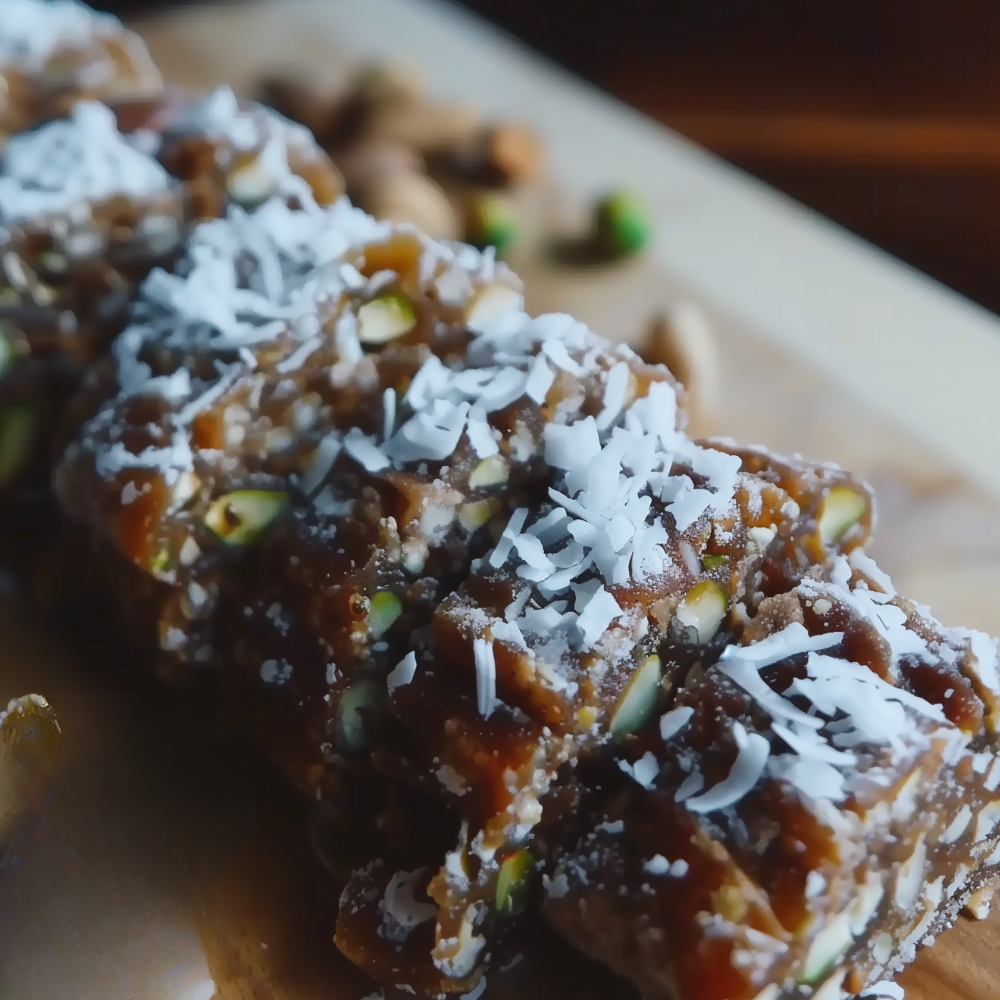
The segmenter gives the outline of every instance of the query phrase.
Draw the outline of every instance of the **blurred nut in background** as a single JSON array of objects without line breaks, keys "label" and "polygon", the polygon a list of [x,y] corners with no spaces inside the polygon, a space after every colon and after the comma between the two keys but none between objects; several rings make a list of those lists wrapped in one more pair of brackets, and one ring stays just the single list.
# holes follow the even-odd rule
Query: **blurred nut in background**
[{"label": "blurred nut in background", "polygon": [[372,186],[402,174],[423,174],[425,165],[418,152],[407,146],[396,142],[372,138],[362,140],[345,150],[336,160],[343,175],[349,197],[356,202],[364,200],[358,196]]},{"label": "blurred nut in background", "polygon": [[377,218],[394,222],[409,222],[421,229],[433,239],[450,240],[458,239],[460,234],[456,212],[445,192],[431,179],[421,174],[404,172],[386,176],[375,180],[359,193],[357,204]]},{"label": "blurred nut in background", "polygon": [[467,141],[478,131],[479,117],[473,110],[457,105],[391,105],[377,108],[373,112],[363,131],[364,135],[392,141],[410,146],[425,155],[438,155],[455,145]]},{"label": "blurred nut in background", "polygon": [[260,101],[277,112],[301,124],[311,131],[321,145],[327,145],[333,111],[338,100],[337,92],[320,90],[314,80],[285,75],[262,79],[259,89]]},{"label": "blurred nut in background", "polygon": [[526,182],[538,176],[543,158],[541,142],[534,133],[525,127],[513,124],[480,127],[447,147],[439,150],[428,166],[432,173],[461,180],[467,183],[491,187],[508,187]]},{"label": "blurred nut in background", "polygon": [[650,323],[639,353],[650,363],[665,365],[684,386],[688,393],[689,432],[693,437],[711,435],[718,420],[720,376],[716,340],[710,321],[701,307],[690,301],[681,301],[662,311]]}]

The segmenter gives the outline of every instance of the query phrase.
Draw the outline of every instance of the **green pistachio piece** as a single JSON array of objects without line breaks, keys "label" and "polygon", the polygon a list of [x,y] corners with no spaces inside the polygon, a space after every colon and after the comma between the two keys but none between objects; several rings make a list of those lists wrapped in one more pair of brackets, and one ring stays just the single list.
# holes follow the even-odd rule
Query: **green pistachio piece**
[{"label": "green pistachio piece", "polygon": [[601,246],[610,253],[622,257],[639,253],[648,245],[651,235],[651,231],[646,211],[633,194],[623,191],[608,193],[596,204],[595,225],[597,238]]},{"label": "green pistachio piece", "polygon": [[411,300],[404,294],[394,291],[388,291],[377,296],[360,307],[357,316],[359,341],[364,344],[379,345],[387,343],[412,331],[417,321],[415,308]]},{"label": "green pistachio piece", "polygon": [[506,483],[509,477],[509,468],[507,462],[502,456],[495,454],[482,459],[473,470],[469,479],[469,488],[474,489],[500,485]]},{"label": "green pistachio piece", "polygon": [[68,260],[64,254],[54,251],[45,251],[40,253],[36,261],[37,268],[42,271],[55,276],[62,275],[66,273],[68,269]]},{"label": "green pistachio piece", "polygon": [[867,508],[867,500],[863,495],[849,487],[835,487],[825,497],[821,506],[818,521],[820,537],[825,545],[833,545],[841,541],[850,529],[859,522]]},{"label": "green pistachio piece", "polygon": [[476,196],[471,205],[468,216],[466,237],[469,243],[481,249],[490,246],[494,247],[498,256],[503,256],[517,236],[520,228],[513,205],[508,198],[493,192],[485,192]]},{"label": "green pistachio piece", "polygon": [[495,902],[497,913],[513,916],[523,912],[534,868],[534,858],[527,849],[520,849],[505,857],[502,861],[496,887]]},{"label": "green pistachio piece", "polygon": [[677,608],[676,617],[679,623],[687,628],[696,630],[696,642],[705,644],[715,635],[726,616],[728,608],[728,596],[716,582],[711,580],[703,580],[694,586],[685,596]]},{"label": "green pistachio piece", "polygon": [[661,661],[658,656],[652,655],[645,658],[633,674],[620,697],[610,722],[610,734],[616,739],[620,739],[641,729],[655,711],[659,696],[662,671]]},{"label": "green pistachio piece", "polygon": [[490,500],[481,500],[462,505],[458,511],[458,517],[461,524],[470,532],[477,530],[489,521],[493,511],[493,505]]},{"label": "green pistachio piece", "polygon": [[287,508],[289,501],[288,493],[279,491],[243,490],[225,494],[213,501],[204,517],[204,523],[215,535],[228,545],[236,547],[248,546],[257,541],[262,534]]},{"label": "green pistachio piece", "polygon": [[12,325],[0,319],[0,374],[4,373],[13,363],[15,359],[15,350],[14,345],[16,338],[16,330]]},{"label": "green pistachio piece", "polygon": [[259,156],[230,172],[226,179],[226,189],[230,197],[240,205],[256,205],[262,203],[277,190],[277,178],[263,156]]},{"label": "green pistachio piece", "polygon": [[151,564],[151,570],[154,576],[160,578],[166,573],[170,565],[170,551],[169,547],[165,546],[158,551]]},{"label": "green pistachio piece", "polygon": [[848,913],[841,913],[832,919],[815,937],[808,951],[802,976],[799,982],[806,985],[816,985],[830,972],[838,960],[847,950],[853,939]]},{"label": "green pistachio piece", "polygon": [[0,416],[0,487],[9,486],[24,469],[31,458],[39,431],[39,416],[35,407],[27,403],[13,403]]},{"label": "green pistachio piece", "polygon": [[723,555],[703,555],[701,561],[706,571],[714,571],[729,564],[729,555],[721,554]]},{"label": "green pistachio piece", "polygon": [[399,597],[390,591],[377,591],[371,599],[368,614],[368,623],[370,636],[376,640],[382,637],[400,616],[403,609]]},{"label": "green pistachio piece", "polygon": [[471,297],[464,310],[464,320],[471,329],[479,329],[523,305],[522,294],[517,290],[507,285],[492,282],[481,289]]},{"label": "green pistachio piece", "polygon": [[370,744],[372,732],[377,727],[385,709],[386,696],[384,680],[381,684],[373,678],[360,678],[341,696],[337,713],[337,734],[339,746],[348,751],[359,751],[364,749]]}]

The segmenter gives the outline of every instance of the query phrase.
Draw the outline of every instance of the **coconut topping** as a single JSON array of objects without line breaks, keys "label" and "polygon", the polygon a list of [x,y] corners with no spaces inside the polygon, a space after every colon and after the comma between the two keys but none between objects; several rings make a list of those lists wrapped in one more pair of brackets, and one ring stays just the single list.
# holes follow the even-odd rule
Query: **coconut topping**
[{"label": "coconut topping", "polygon": [[[747,732],[735,721],[732,734],[739,751],[730,775],[716,787],[686,800],[688,808],[702,813],[725,808],[738,802],[765,772],[792,785],[806,798],[841,802],[855,786],[858,763],[857,750],[883,747],[892,761],[900,761],[927,742],[920,718],[945,729],[952,728],[941,708],[902,688],[886,682],[869,668],[823,652],[839,645],[844,635],[838,631],[812,637],[797,621],[751,645],[726,647],[715,668],[744,690],[771,718],[770,731],[777,747],[784,745],[790,752],[775,752],[767,737]],[[871,602],[871,594],[860,580],[852,590],[847,560],[841,557],[833,569],[836,593],[870,621],[873,609],[898,611],[902,621],[878,614],[879,625],[892,622],[894,650],[928,653],[925,643],[904,627],[905,614],[894,606]],[[782,695],[773,690],[760,673],[763,668],[804,654],[806,676],[795,679]],[[809,580],[798,587],[803,595],[813,595],[822,585]],[[870,578],[885,576],[869,560],[861,562]],[[666,739],[682,728],[664,715]],[[866,770],[865,780],[872,780],[873,770]],[[915,643],[900,634],[914,635]]]},{"label": "coconut topping", "polygon": [[74,106],[70,119],[51,122],[34,131],[10,138],[4,147],[0,161],[0,221],[11,222],[60,214],[89,214],[89,207],[119,194],[140,201],[164,194],[172,182],[167,173],[154,158],[135,148],[118,132],[113,113],[105,106],[96,102],[83,101]]},{"label": "coconut topping", "polygon": [[406,940],[413,928],[435,916],[436,908],[433,904],[416,900],[415,892],[427,876],[427,868],[420,868],[411,872],[399,871],[390,879],[382,901],[384,933],[389,941],[401,942]]},{"label": "coconut topping", "polygon": [[83,49],[93,44],[95,40],[118,37],[123,29],[118,19],[110,15],[96,12],[75,0],[4,0],[0,5],[0,64],[10,63],[24,70],[39,70],[58,49]]},{"label": "coconut topping", "polygon": [[[293,150],[317,157],[322,155],[310,132],[262,105],[251,103],[241,105],[231,88],[223,84],[203,99],[185,107],[169,121],[164,131],[166,140],[174,133],[184,136],[200,136],[218,144],[216,156],[221,167],[227,168],[233,164],[235,153],[257,153],[254,164],[243,169],[250,172],[243,177],[244,183],[259,186],[256,196],[247,186],[248,200],[259,200],[259,189],[266,194],[301,195],[309,189],[306,183],[292,172],[289,166],[289,152]],[[231,186],[241,181],[231,179]]]}]

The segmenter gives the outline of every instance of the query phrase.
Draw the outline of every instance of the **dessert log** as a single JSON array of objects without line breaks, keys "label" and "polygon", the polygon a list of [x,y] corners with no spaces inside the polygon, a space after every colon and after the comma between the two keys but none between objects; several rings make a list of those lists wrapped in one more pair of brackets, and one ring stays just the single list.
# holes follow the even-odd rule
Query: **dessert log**
[{"label": "dessert log", "polygon": [[[167,682],[204,694],[206,709],[268,762],[314,813],[311,848],[331,872],[329,944],[380,981],[423,996],[473,992],[530,946],[539,920],[655,1000],[842,1000],[899,971],[965,907],[982,917],[1000,864],[997,641],[972,630],[946,628],[901,595],[865,552],[876,523],[872,490],[840,468],[687,435],[686,392],[671,372],[597,336],[569,314],[527,315],[521,282],[495,251],[432,238],[411,224],[374,219],[347,202],[340,172],[306,129],[221,87],[206,95],[164,89],[138,38],[74,2],[0,1],[0,492],[12,531],[38,558],[35,587],[138,651]],[[406,136],[421,103],[385,74],[365,73],[323,140],[343,153],[351,130],[408,148],[441,179],[497,153],[497,129],[433,147]],[[31,695],[0,716],[9,757],[5,839],[36,815],[59,732],[48,703]],[[595,234],[619,255],[639,250],[649,235],[632,201],[603,201]],[[341,157],[351,187],[367,192],[371,157]],[[494,244],[503,225],[478,213],[474,239]],[[498,144],[536,170],[533,139]],[[503,188],[523,173],[485,171],[475,183]],[[45,531],[24,533],[21,516],[45,520]]]},{"label": "dessert log", "polygon": [[838,469],[684,435],[683,391],[668,372],[600,339],[567,315],[526,316],[517,278],[488,252],[432,241],[408,226],[376,222],[343,202],[324,207],[304,192],[196,226],[173,273],[155,270],[142,287],[131,326],[114,342],[114,388],[80,429],[56,472],[63,508],[100,543],[125,601],[146,600],[160,659],[211,686],[225,724],[244,735],[317,805],[316,847],[347,882],[334,940],[365,971],[426,993],[464,991],[519,950],[534,913],[653,995],[683,1000],[849,994],[902,967],[994,874],[996,644],[980,633],[946,629],[901,597],[863,551],[875,521],[869,488]]}]

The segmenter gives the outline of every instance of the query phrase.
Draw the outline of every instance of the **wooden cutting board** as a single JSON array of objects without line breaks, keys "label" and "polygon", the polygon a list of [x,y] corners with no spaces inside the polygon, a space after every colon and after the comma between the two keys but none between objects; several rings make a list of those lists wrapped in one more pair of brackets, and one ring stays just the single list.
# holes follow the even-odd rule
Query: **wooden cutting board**
[{"label": "wooden cutting board", "polygon": [[[359,1000],[375,988],[338,956],[329,943],[331,900],[324,874],[298,845],[305,842],[296,804],[195,713],[140,686],[122,694],[95,668],[79,669],[80,652],[53,645],[44,635],[45,626],[10,602],[0,605],[0,700],[35,689],[49,696],[64,724],[65,752],[45,821],[0,863],[0,997],[71,997],[76,1000],[210,1000],[217,992],[221,1000]],[[636,340],[653,310],[682,299],[697,300],[713,321],[721,363],[722,405],[713,432],[839,463],[866,476],[879,491],[880,521],[873,552],[905,594],[930,605],[944,622],[1000,632],[1000,502],[924,445],[916,414],[900,406],[890,413],[861,401],[843,366],[809,364],[810,349],[785,351],[769,331],[721,296],[708,296],[650,259],[595,269],[558,267],[539,255],[513,262],[527,282],[529,309],[570,311],[607,336]],[[322,5],[292,2],[198,10],[139,26],[170,81],[202,87],[226,80],[247,91],[260,73],[283,65],[327,75],[340,60],[332,28],[323,32]],[[980,924],[960,921],[901,978],[909,1000],[993,1000],[1000,992],[1000,915]],[[503,976],[491,977],[487,998],[629,996],[612,978],[553,942],[550,951]],[[389,20],[380,25],[379,41],[403,28]],[[468,50],[466,72],[475,73],[480,53]],[[426,18],[442,18],[442,8],[427,5]]]}]

